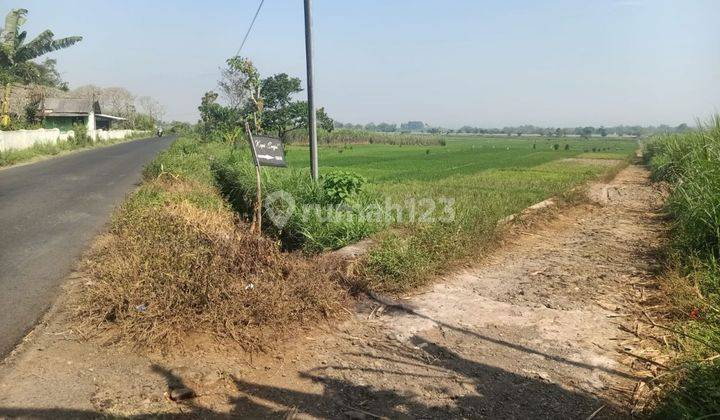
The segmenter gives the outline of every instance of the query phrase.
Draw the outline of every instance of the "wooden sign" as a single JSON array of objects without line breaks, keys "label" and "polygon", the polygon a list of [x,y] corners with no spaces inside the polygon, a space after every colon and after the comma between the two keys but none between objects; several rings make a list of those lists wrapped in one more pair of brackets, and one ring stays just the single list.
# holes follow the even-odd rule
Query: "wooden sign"
[{"label": "wooden sign", "polygon": [[287,165],[285,159],[284,148],[281,140],[277,138],[256,135],[251,137],[251,144],[257,165],[264,166],[286,167]]}]

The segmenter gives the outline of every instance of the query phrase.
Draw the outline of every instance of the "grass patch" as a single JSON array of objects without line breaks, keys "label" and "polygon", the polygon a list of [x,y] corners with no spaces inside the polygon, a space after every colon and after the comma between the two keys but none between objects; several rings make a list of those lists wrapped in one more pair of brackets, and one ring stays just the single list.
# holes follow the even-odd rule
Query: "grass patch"
[{"label": "grass patch", "polygon": [[701,418],[720,415],[720,358],[712,358],[720,353],[720,249],[720,117],[716,116],[709,124],[694,132],[660,137],[647,144],[645,154],[655,179],[669,182],[673,189],[667,201],[667,209],[673,219],[669,268],[664,286],[672,306],[670,315],[676,324],[675,328],[684,332],[675,342],[677,372],[666,378],[665,389],[655,409],[655,415],[661,418]]}]

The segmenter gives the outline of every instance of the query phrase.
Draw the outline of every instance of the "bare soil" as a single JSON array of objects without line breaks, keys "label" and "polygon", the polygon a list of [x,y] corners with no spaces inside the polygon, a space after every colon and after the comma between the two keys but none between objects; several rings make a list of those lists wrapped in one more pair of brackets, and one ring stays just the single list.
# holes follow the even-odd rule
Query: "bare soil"
[{"label": "bare soil", "polygon": [[[350,320],[339,326],[322,326],[297,333],[297,338],[261,355],[232,351],[201,338],[167,355],[87,340],[70,327],[69,310],[83,279],[77,278],[68,283],[68,290],[46,319],[0,367],[0,417],[98,417],[110,415],[167,417],[394,418],[617,418],[632,415],[637,385],[643,378],[640,371],[652,367],[631,354],[626,344],[632,337],[632,309],[642,298],[643,288],[652,282],[666,227],[660,212],[664,194],[650,183],[646,169],[630,165],[609,183],[593,185],[588,193],[593,202],[549,211],[545,220],[512,224],[495,250],[479,262],[438,279],[432,287],[397,302],[378,296],[363,302]],[[171,390],[190,388],[195,397],[179,402],[170,400]]]}]

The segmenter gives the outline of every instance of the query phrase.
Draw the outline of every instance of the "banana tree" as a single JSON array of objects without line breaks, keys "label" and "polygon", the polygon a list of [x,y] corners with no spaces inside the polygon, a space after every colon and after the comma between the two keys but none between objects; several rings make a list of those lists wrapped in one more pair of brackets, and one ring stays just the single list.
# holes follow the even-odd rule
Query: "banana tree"
[{"label": "banana tree", "polygon": [[26,42],[27,32],[19,30],[26,21],[27,9],[13,9],[6,15],[5,24],[0,33],[0,80],[4,85],[1,109],[0,125],[7,127],[10,123],[9,113],[10,109],[10,98],[12,83],[22,83],[26,84],[38,82],[41,78],[41,64],[36,63],[32,60],[45,54],[69,47],[82,40],[81,36],[74,36],[58,39],[54,39],[53,31],[45,30],[30,41]]}]

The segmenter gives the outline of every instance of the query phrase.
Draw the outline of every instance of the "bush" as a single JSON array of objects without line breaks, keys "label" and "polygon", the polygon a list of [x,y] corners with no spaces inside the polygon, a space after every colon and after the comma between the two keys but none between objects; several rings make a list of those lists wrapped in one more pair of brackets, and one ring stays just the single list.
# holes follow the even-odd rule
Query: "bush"
[{"label": "bush", "polygon": [[353,173],[342,171],[338,171],[323,175],[322,180],[323,190],[327,203],[338,205],[351,200],[359,194],[363,185],[366,183],[366,178]]},{"label": "bush", "polygon": [[73,124],[73,136],[68,140],[73,146],[80,147],[84,147],[92,145],[93,141],[88,134],[87,127],[83,124]]}]

